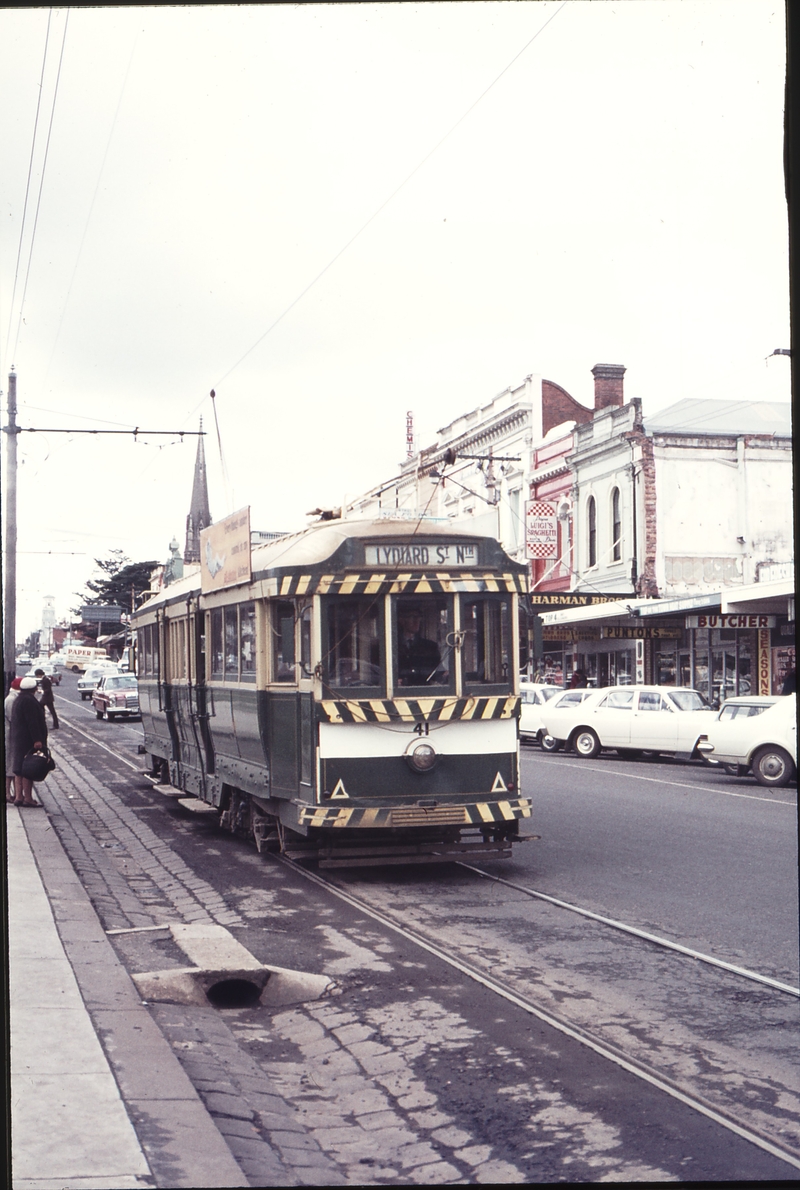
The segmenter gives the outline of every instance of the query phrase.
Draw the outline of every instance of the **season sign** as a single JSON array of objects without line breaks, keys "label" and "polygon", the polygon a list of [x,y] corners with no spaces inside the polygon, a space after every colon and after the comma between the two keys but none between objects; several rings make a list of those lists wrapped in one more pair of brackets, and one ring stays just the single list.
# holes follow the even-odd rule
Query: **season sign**
[{"label": "season sign", "polygon": [[478,552],[476,544],[468,543],[445,542],[434,544],[397,542],[390,545],[365,545],[365,563],[369,565],[393,567],[407,566],[413,568],[436,566],[472,566],[478,564]]}]

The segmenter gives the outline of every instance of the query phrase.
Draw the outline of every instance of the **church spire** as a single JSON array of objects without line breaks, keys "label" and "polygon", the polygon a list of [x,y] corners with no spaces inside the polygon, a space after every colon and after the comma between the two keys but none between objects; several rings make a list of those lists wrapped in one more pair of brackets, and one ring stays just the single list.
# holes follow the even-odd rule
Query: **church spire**
[{"label": "church spire", "polygon": [[[186,523],[186,539],[184,555],[184,563],[198,563],[200,559],[200,532],[211,523],[208,498],[204,440],[201,432],[198,441],[190,509]],[[199,427],[202,432],[202,416]]]}]

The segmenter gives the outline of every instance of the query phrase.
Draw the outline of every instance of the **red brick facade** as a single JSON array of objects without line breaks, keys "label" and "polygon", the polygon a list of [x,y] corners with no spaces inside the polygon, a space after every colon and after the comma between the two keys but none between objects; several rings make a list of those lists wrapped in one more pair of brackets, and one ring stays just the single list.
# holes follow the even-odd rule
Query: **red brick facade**
[{"label": "red brick facade", "polygon": [[580,425],[592,420],[593,410],[586,408],[580,404],[565,390],[560,386],[548,380],[542,379],[542,432],[543,436],[556,426],[568,421],[573,420]]}]

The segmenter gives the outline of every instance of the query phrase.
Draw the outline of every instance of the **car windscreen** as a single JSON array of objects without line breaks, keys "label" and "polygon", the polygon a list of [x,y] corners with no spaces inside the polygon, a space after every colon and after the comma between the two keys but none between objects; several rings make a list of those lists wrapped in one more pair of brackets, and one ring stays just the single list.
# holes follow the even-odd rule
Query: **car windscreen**
[{"label": "car windscreen", "polygon": [[117,690],[122,689],[136,689],[137,685],[137,679],[133,676],[128,676],[122,675],[120,676],[107,679],[105,683],[105,688]]},{"label": "car windscreen", "polygon": [[669,700],[681,711],[690,711],[708,709],[708,703],[698,691],[683,690],[681,691],[671,691],[668,695]]}]

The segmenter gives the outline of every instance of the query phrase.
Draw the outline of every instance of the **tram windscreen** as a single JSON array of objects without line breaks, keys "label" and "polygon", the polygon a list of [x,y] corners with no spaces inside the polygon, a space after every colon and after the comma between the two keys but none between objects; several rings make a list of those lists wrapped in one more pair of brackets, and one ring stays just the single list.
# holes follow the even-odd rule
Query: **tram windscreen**
[{"label": "tram windscreen", "polygon": [[444,597],[431,597],[425,598],[401,596],[396,599],[396,686],[401,687],[426,687],[448,685],[450,668],[448,661],[450,651],[447,645],[449,600]]},{"label": "tram windscreen", "polygon": [[327,643],[326,668],[330,687],[361,687],[384,688],[381,660],[381,605],[375,598],[332,599],[327,606]]},{"label": "tram windscreen", "polygon": [[462,656],[465,684],[472,687],[477,684],[509,686],[512,674],[511,662],[512,646],[509,601],[487,598],[464,599],[462,601],[461,627],[464,634]]}]

